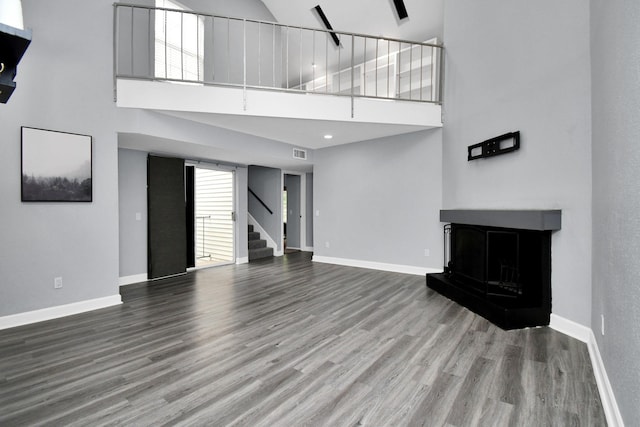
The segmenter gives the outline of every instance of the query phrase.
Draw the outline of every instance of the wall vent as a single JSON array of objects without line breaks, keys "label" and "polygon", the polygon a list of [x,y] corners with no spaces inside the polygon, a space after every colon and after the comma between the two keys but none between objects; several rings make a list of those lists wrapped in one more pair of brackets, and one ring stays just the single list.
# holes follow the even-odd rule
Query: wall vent
[{"label": "wall vent", "polygon": [[297,148],[294,148],[293,151],[293,158],[299,159],[302,160],[306,160],[307,158],[307,154],[306,150],[301,149]]}]

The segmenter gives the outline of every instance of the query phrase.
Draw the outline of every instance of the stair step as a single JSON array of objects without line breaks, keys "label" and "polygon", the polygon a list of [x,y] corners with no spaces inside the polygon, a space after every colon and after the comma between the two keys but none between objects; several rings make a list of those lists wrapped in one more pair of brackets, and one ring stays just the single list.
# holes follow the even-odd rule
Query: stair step
[{"label": "stair step", "polygon": [[250,241],[255,240],[259,240],[260,238],[260,233],[258,232],[249,232],[248,235],[248,240]]},{"label": "stair step", "polygon": [[254,230],[254,226],[250,224],[248,226],[248,232],[253,232]]},{"label": "stair step", "polygon": [[273,255],[273,248],[267,247],[263,248],[253,249],[250,249],[248,254],[249,258],[249,261],[265,258],[274,256]]},{"label": "stair step", "polygon": [[256,249],[263,248],[267,246],[267,244],[266,240],[262,239],[257,239],[259,240],[249,240],[248,245],[248,249]]}]

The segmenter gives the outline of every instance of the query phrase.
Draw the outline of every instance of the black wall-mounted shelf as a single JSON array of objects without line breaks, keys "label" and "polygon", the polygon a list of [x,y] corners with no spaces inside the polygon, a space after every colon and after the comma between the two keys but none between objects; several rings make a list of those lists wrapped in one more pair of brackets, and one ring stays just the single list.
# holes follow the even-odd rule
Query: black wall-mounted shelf
[{"label": "black wall-mounted shelf", "polygon": [[14,80],[17,72],[17,67],[31,41],[32,34],[30,30],[23,30],[2,24],[0,24],[0,70],[3,70],[0,74],[0,103],[6,103],[11,96],[16,87]]},{"label": "black wall-mounted shelf", "polygon": [[520,147],[520,132],[518,131],[504,134],[473,145],[468,146],[468,161],[495,156],[518,150]]}]

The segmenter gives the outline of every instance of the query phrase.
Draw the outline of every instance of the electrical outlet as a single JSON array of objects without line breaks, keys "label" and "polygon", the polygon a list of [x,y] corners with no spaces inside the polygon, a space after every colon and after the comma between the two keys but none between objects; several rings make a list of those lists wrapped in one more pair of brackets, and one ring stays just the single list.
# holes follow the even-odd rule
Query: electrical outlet
[{"label": "electrical outlet", "polygon": [[59,289],[62,288],[62,277],[55,277],[54,280],[54,287],[55,289]]},{"label": "electrical outlet", "polygon": [[330,244],[327,240],[325,243],[325,247],[328,248],[330,247]]},{"label": "electrical outlet", "polygon": [[604,316],[605,315],[601,314],[601,333],[604,337],[605,333],[605,323]]},{"label": "electrical outlet", "polygon": [[140,212],[136,212],[135,217],[136,221],[140,221],[142,220],[142,216]]},{"label": "electrical outlet", "polygon": [[425,257],[429,257],[430,255],[430,250],[428,249],[424,249],[424,255]]}]

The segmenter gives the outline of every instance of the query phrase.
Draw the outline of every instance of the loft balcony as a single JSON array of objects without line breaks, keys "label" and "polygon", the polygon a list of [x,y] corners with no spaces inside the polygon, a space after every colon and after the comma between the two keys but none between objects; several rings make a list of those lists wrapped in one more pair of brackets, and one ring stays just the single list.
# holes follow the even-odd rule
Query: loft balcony
[{"label": "loft balcony", "polygon": [[[185,10],[148,7],[119,3],[115,6],[114,87],[118,107],[145,109],[306,147],[314,148],[441,127],[442,71],[443,47],[434,40],[415,42],[328,30],[289,26],[270,22],[212,15]],[[330,143],[321,139],[329,124],[332,129],[342,129]]]}]

